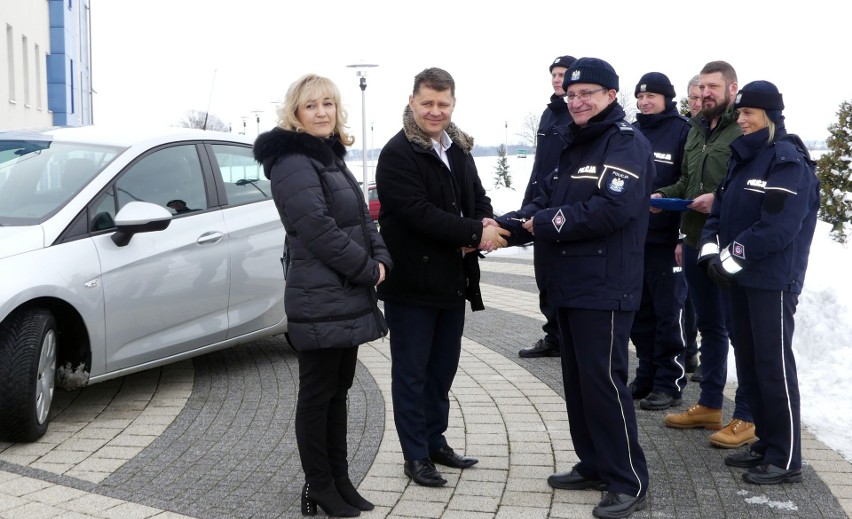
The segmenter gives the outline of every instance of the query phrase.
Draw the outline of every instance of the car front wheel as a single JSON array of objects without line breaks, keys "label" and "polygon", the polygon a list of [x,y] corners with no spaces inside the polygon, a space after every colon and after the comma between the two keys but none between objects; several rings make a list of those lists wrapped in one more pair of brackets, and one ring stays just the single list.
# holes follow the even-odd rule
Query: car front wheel
[{"label": "car front wheel", "polygon": [[57,322],[49,310],[36,308],[19,311],[9,316],[0,326],[0,412],[0,439],[16,442],[33,442],[46,433],[55,386],[57,358]]}]

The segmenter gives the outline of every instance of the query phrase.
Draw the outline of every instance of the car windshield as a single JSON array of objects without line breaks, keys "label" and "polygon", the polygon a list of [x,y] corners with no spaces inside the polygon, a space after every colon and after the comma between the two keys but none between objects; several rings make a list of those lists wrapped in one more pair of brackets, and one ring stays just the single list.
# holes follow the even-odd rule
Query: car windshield
[{"label": "car windshield", "polygon": [[0,226],[33,225],[41,223],[60,209],[120,153],[122,149],[114,147],[41,140],[0,140]]}]

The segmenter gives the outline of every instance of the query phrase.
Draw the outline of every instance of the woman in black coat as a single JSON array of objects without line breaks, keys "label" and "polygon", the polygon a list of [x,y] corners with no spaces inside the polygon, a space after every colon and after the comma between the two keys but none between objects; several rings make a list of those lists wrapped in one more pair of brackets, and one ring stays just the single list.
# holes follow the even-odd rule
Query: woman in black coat
[{"label": "woman in black coat", "polygon": [[255,159],[263,163],[266,176],[271,179],[274,200],[287,234],[284,263],[286,283],[285,302],[290,338],[298,353],[300,378],[296,412],[296,437],[306,482],[301,496],[303,515],[314,515],[317,503],[331,516],[354,517],[374,506],[357,493],[348,476],[346,398],[354,378],[358,346],[386,335],[387,327],[378,306],[375,287],[383,281],[392,264],[388,251],[372,220],[358,184],[344,162],[345,146],[352,144],[353,138],[345,132],[346,113],[341,106],[339,90],[329,79],[308,73],[290,86],[275,129],[258,136],[254,146]]}]

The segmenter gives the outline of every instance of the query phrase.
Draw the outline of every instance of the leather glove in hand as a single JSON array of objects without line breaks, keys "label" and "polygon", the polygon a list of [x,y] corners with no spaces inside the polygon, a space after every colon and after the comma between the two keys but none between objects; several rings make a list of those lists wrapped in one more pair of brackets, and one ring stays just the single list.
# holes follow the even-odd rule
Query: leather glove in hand
[{"label": "leather glove in hand", "polygon": [[719,256],[717,255],[712,257],[709,261],[703,262],[707,264],[706,270],[709,277],[721,288],[729,288],[737,283],[736,282],[732,274],[728,273],[723,267]]}]

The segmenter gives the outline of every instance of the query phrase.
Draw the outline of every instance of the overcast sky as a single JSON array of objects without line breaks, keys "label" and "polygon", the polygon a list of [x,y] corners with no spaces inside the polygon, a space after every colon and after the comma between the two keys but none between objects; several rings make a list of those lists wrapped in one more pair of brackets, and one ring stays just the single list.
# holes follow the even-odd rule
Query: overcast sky
[{"label": "overcast sky", "polygon": [[367,62],[380,65],[369,72],[366,94],[367,147],[379,147],[401,128],[401,115],[417,72],[434,65],[445,69],[455,77],[457,105],[453,120],[481,145],[517,144],[527,114],[540,115],[551,93],[548,65],[557,55],[592,56],[608,60],[620,76],[621,88],[633,99],[633,89],[643,73],[656,70],[670,76],[679,98],[686,95],[686,83],[708,60],[726,60],[738,71],[740,86],[757,79],[773,81],[784,95],[788,130],[807,140],[825,140],[841,101],[852,99],[849,33],[852,5],[849,1],[808,0],[791,7],[763,0],[701,2],[663,1],[561,1],[528,0],[511,4],[467,1],[430,3],[382,0],[343,1],[203,0],[92,0],[94,115],[96,124],[175,125],[187,110],[208,110],[240,131],[244,120],[249,135],[265,130],[275,125],[274,110],[290,83],[308,71],[328,76],[340,86],[356,148],[362,148],[361,92],[354,71],[345,65]]}]

